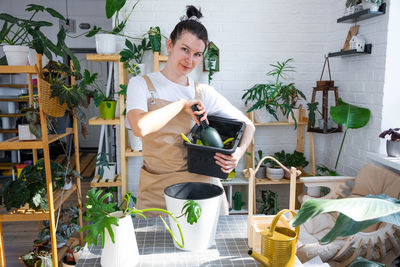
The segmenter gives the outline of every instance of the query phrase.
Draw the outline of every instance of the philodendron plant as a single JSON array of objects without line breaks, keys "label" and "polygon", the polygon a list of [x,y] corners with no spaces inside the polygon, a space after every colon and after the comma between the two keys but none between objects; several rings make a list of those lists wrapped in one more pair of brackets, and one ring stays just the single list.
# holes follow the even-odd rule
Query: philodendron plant
[{"label": "philodendron plant", "polygon": [[[181,229],[176,217],[170,212],[166,210],[157,208],[152,208],[139,210],[134,207],[130,208],[130,204],[135,201],[135,199],[130,192],[125,195],[120,206],[115,202],[111,202],[105,203],[105,200],[113,197],[112,193],[106,193],[102,195],[103,191],[100,189],[94,188],[89,190],[86,196],[88,199],[86,206],[87,210],[84,219],[90,223],[80,229],[83,231],[88,230],[88,233],[85,238],[89,245],[93,244],[97,246],[98,238],[100,236],[102,248],[104,248],[105,238],[105,230],[107,229],[113,243],[115,242],[114,237],[114,233],[111,226],[112,225],[118,226],[118,222],[119,218],[111,216],[110,214],[117,211],[122,211],[124,217],[134,215],[136,215],[146,219],[144,213],[153,211],[165,213],[170,216],[177,225],[181,237],[182,243],[179,243],[175,236],[173,234],[169,227],[161,216],[160,217],[163,222],[165,227],[171,236],[182,249],[184,245],[184,240]],[[182,210],[183,214],[178,217],[186,216],[188,223],[192,224],[197,222],[201,214],[201,209],[200,205],[192,200],[188,200],[185,204]]]},{"label": "philodendron plant", "polygon": [[398,199],[389,197],[386,195],[382,194],[380,195],[370,195],[360,198],[326,199],[309,199],[304,203],[292,222],[293,226],[298,226],[313,218],[321,213],[336,212],[340,213],[333,228],[321,239],[321,243],[324,244],[332,242],[338,237],[343,237],[352,235],[357,233],[376,223],[383,222],[400,226],[400,202]]},{"label": "philodendron plant", "polygon": [[333,121],[339,125],[343,125],[345,129],[343,137],[335,165],[336,170],[338,163],[344,142],[348,129],[356,129],[364,127],[368,122],[370,118],[370,109],[360,107],[346,103],[339,97],[337,106],[331,107],[330,112]]}]

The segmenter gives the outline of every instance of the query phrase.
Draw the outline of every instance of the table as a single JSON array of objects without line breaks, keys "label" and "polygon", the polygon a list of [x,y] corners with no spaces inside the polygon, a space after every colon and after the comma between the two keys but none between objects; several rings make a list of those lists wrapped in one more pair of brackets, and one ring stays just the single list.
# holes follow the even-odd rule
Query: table
[{"label": "table", "polygon": [[[140,266],[240,266],[252,267],[258,266],[257,262],[247,254],[248,249],[247,242],[247,215],[233,215],[229,216],[220,216],[218,223],[215,241],[214,245],[206,251],[200,252],[190,252],[181,250],[174,247],[172,239],[163,224],[159,217],[145,219],[133,219],[140,256]],[[89,247],[86,245],[76,266],[100,266],[101,250],[100,246],[96,247],[93,245]]]}]

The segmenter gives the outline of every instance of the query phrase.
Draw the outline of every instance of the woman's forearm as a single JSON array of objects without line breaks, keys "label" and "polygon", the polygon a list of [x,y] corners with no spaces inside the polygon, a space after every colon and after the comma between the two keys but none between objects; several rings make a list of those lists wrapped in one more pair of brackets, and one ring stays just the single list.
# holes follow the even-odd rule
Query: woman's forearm
[{"label": "woman's forearm", "polygon": [[185,105],[185,100],[182,99],[175,102],[169,104],[161,108],[152,111],[146,112],[139,112],[139,110],[132,110],[128,112],[128,119],[133,131],[136,136],[142,137],[157,131],[163,127],[183,109]]}]

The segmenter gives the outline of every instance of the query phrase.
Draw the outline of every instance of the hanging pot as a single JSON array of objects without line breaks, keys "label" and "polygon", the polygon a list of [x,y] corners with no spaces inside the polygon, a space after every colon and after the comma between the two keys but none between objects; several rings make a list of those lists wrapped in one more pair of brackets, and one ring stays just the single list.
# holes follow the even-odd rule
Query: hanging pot
[{"label": "hanging pot", "polygon": [[109,163],[109,167],[104,166],[103,171],[104,169],[103,178],[105,180],[114,179],[116,174],[116,163]]},{"label": "hanging pot", "polygon": [[29,48],[28,46],[14,45],[4,45],[3,48],[4,52],[6,56],[7,60],[9,66],[20,65],[27,65],[28,59]]},{"label": "hanging pot", "polygon": [[99,106],[100,118],[105,119],[114,119],[115,117],[116,107],[117,101],[103,101]]},{"label": "hanging pot", "polygon": [[117,49],[116,51],[116,35],[112,34],[97,34],[95,35],[96,45],[96,52],[99,54],[112,54],[116,53]]},{"label": "hanging pot", "polygon": [[113,243],[111,239],[107,230],[106,230],[104,247],[101,253],[101,266],[108,267],[108,266],[119,267],[127,267],[136,266],[139,262],[139,255],[135,232],[131,216],[122,217],[123,215],[122,211],[116,211],[109,215],[120,219],[118,221],[118,226],[112,225],[111,226],[114,233],[114,237],[115,243]]},{"label": "hanging pot", "polygon": [[[164,194],[166,202],[167,210],[174,214],[181,214],[183,206],[187,200],[193,200],[200,204],[202,211],[197,223],[189,224],[187,221],[186,216],[179,217],[177,220],[180,225],[184,239],[184,247],[181,248],[174,242],[176,248],[189,251],[203,251],[208,249],[214,243],[217,226],[223,194],[223,189],[216,185],[207,183],[193,182],[186,182],[172,185],[164,189]],[[172,232],[175,236],[179,236],[179,232],[178,228],[171,217],[169,217]]]}]

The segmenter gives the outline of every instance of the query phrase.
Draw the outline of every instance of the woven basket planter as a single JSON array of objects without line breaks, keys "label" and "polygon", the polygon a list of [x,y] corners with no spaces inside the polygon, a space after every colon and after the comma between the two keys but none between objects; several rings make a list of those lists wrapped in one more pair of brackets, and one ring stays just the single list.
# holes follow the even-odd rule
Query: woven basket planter
[{"label": "woven basket planter", "polygon": [[66,102],[62,105],[59,104],[59,100],[58,97],[51,97],[51,85],[47,82],[41,79],[39,79],[39,81],[41,89],[41,97],[43,106],[42,107],[44,112],[48,115],[54,117],[63,117],[65,113],[67,106]]}]

